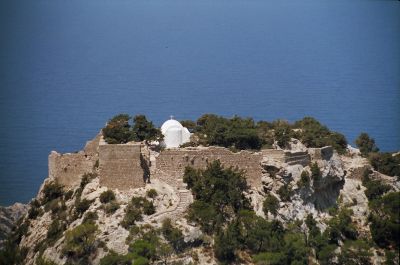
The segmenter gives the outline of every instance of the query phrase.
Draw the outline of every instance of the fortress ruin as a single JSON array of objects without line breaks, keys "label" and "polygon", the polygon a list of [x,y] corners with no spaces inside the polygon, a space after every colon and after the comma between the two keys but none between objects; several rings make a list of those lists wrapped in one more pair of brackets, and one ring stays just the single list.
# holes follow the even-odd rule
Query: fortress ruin
[{"label": "fortress ruin", "polygon": [[[236,168],[244,171],[249,185],[254,188],[261,187],[262,168],[261,164],[265,162],[307,165],[310,163],[311,157],[308,151],[298,152],[270,149],[264,149],[258,152],[242,151],[235,153],[226,148],[220,147],[193,147],[166,149],[157,153],[150,154],[148,147],[143,144],[131,142],[126,144],[107,144],[100,135],[88,142],[83,150],[77,153],[60,154],[53,151],[49,156],[49,174],[50,178],[56,179],[59,183],[67,187],[72,187],[78,185],[82,176],[87,173],[98,173],[100,178],[100,185],[113,189],[123,190],[142,187],[152,179],[158,179],[173,185],[180,182],[183,176],[185,167],[190,166],[200,169],[206,168],[207,163],[219,159],[223,166]],[[321,151],[312,150],[312,156],[319,156],[329,150],[321,149]]]}]

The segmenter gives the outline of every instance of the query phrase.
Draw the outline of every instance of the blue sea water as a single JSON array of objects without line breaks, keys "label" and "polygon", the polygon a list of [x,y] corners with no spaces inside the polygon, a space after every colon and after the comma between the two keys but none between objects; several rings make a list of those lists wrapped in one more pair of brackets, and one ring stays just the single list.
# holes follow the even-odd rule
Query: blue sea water
[{"label": "blue sea water", "polygon": [[17,201],[26,202],[35,195],[47,172],[47,159],[50,151],[69,152],[81,149],[86,141],[94,136],[110,117],[118,113],[143,113],[159,125],[172,114],[178,119],[195,119],[205,113],[217,113],[228,117],[235,114],[267,120],[281,118],[293,121],[308,115],[315,117],[332,129],[344,133],[351,143],[361,131],[369,132],[383,151],[400,150],[400,1],[310,1],[212,0],[153,0],[143,1],[113,0],[27,1],[4,0],[0,4],[0,205],[8,205]]}]

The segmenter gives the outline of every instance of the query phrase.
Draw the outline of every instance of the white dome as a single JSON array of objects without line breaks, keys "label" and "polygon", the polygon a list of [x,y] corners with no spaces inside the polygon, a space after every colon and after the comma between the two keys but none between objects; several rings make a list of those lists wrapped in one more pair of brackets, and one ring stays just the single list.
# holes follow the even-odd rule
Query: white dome
[{"label": "white dome", "polygon": [[178,120],[171,119],[166,121],[165,121],[161,127],[161,131],[164,135],[170,128],[183,128],[183,127],[180,122],[176,121]]}]

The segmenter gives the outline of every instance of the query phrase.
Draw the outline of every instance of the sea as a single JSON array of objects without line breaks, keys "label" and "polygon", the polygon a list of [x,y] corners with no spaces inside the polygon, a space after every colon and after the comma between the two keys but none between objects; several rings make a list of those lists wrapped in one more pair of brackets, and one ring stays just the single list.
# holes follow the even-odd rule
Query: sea
[{"label": "sea", "polygon": [[118,113],[144,114],[158,126],[172,115],[178,120],[195,119],[206,113],[213,113],[229,117],[236,115],[262,120],[284,119],[292,122],[306,116],[313,116],[333,130],[342,132],[351,144],[362,131],[373,137],[382,151],[400,151],[400,1],[342,0],[335,1],[317,0],[292,1],[234,0],[1,0],[0,5],[0,205],[6,206],[18,202],[26,203],[33,197],[48,174],[48,156],[51,151],[72,152],[82,149],[86,141],[94,137],[110,118]]}]

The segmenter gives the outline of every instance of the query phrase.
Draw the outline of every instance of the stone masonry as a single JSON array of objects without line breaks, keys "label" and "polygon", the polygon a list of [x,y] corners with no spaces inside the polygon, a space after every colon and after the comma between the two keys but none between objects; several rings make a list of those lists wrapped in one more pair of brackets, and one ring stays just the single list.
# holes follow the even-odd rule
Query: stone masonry
[{"label": "stone masonry", "polygon": [[146,176],[141,164],[141,148],[140,143],[114,144],[106,144],[102,138],[99,145],[99,165],[100,185],[105,186],[111,189],[117,189],[124,190],[126,189],[143,187],[145,184]]},{"label": "stone masonry", "polygon": [[225,148],[219,147],[202,147],[192,148],[173,149],[163,150],[156,159],[156,166],[155,177],[165,181],[170,182],[183,177],[185,166],[190,166],[203,169],[208,165],[206,164],[218,159],[225,167],[234,167],[245,171],[247,182],[254,187],[260,187],[261,185],[262,167],[261,169],[262,153],[260,152],[255,153],[244,151],[234,153]]}]

